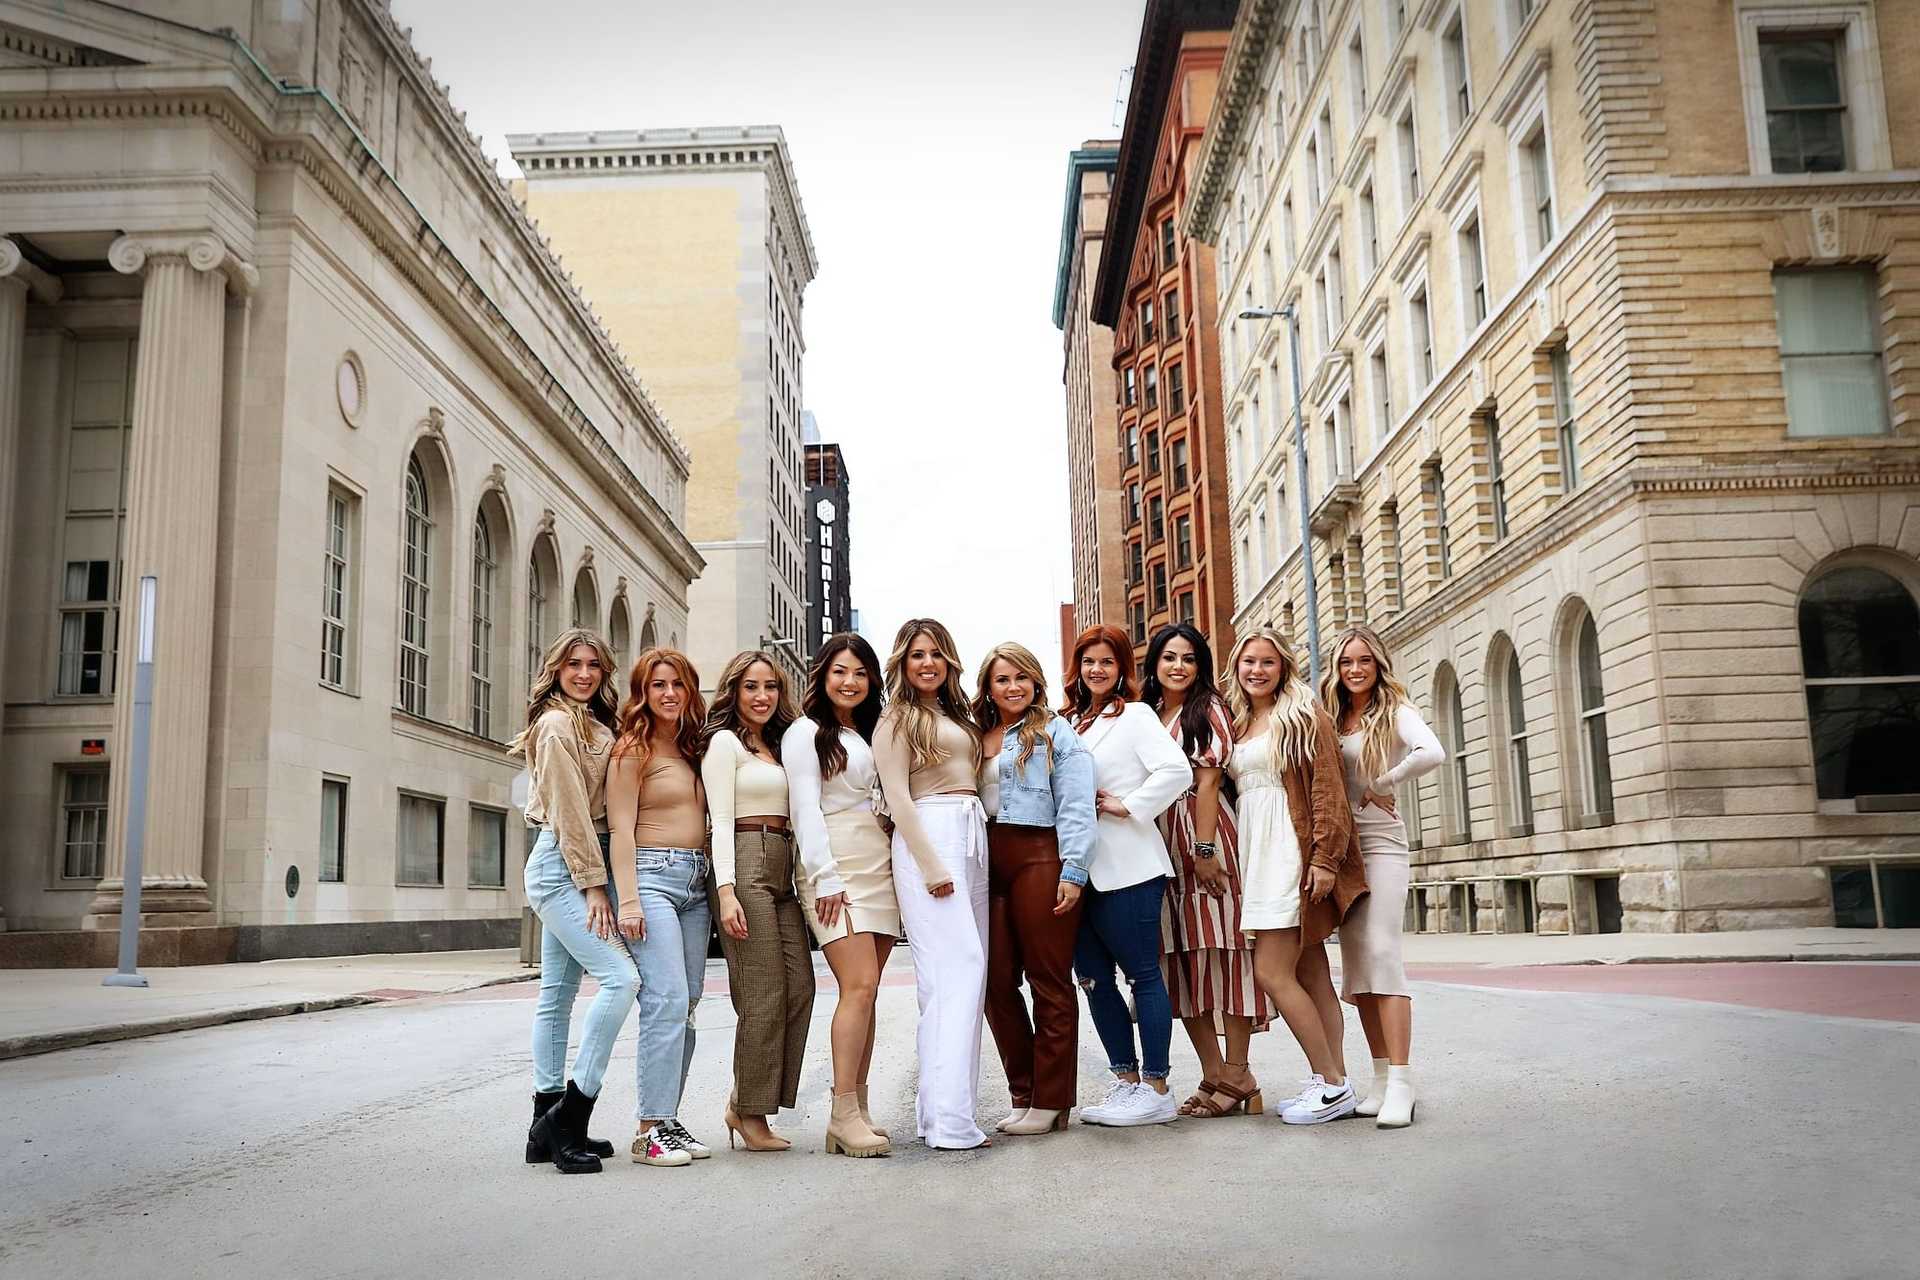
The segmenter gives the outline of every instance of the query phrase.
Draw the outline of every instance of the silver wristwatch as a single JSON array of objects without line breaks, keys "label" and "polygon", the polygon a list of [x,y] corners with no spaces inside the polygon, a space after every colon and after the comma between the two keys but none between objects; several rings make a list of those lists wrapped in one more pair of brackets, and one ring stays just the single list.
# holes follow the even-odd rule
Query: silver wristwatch
[{"label": "silver wristwatch", "polygon": [[1217,845],[1213,842],[1197,841],[1194,846],[1194,857],[1201,860],[1212,860],[1217,854]]}]

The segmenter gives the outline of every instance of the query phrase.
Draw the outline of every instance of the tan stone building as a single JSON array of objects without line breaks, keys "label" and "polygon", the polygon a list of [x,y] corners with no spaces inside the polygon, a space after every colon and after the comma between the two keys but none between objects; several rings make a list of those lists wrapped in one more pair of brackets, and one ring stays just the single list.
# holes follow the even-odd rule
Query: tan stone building
[{"label": "tan stone building", "polygon": [[1104,621],[1121,626],[1128,613],[1124,565],[1123,487],[1120,478],[1123,451],[1118,428],[1117,376],[1113,367],[1114,331],[1090,319],[1091,292],[1098,275],[1108,205],[1119,146],[1118,140],[1089,140],[1070,154],[1052,318],[1063,337],[1063,384],[1065,388],[1073,584],[1072,628],[1063,647],[1063,661],[1077,632]]},{"label": "tan stone building", "polygon": [[[1402,798],[1418,841],[1412,921],[1420,928],[1707,930],[1778,925],[1920,924],[1920,388],[1913,379],[1920,307],[1920,6],[1904,0],[1407,0],[1247,0],[1235,24],[1189,226],[1221,247],[1220,329],[1233,448],[1239,620],[1305,630],[1305,567],[1317,576],[1322,633],[1362,619],[1381,629],[1452,760]],[[1301,317],[1312,534],[1300,547],[1286,320],[1237,317],[1284,305]]]},{"label": "tan stone building", "polygon": [[804,499],[802,295],[818,268],[784,135],[777,127],[513,135],[509,143],[524,174],[528,209],[641,375],[694,457],[687,527],[708,566],[693,588],[689,651],[709,691],[727,659],[743,649],[772,647],[798,679],[816,643],[807,628]]},{"label": "tan stone building", "polygon": [[296,953],[502,944],[518,926],[523,835],[505,743],[523,722],[530,670],[553,635],[573,620],[607,632],[619,652],[686,629],[687,587],[702,561],[682,530],[689,461],[382,3],[266,6],[240,0],[134,6],[78,0],[0,1],[0,886],[0,963],[110,958],[113,935],[56,932],[118,922],[128,793],[126,764],[139,578],[154,574],[156,680],[143,891],[152,959],[223,959]]}]

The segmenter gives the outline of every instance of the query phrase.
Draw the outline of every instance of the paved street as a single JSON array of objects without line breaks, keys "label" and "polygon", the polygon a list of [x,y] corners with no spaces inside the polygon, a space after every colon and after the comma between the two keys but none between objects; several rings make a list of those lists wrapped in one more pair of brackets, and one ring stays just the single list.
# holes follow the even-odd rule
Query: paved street
[{"label": "paved street", "polygon": [[[1432,970],[1417,992],[1422,1104],[1413,1130],[1386,1134],[1361,1121],[1289,1130],[1271,1116],[1001,1141],[992,1151],[940,1155],[905,1141],[889,1161],[822,1157],[831,981],[822,990],[803,1094],[812,1109],[780,1118],[797,1149],[786,1156],[728,1153],[719,1121],[733,1015],[723,995],[709,994],[686,1117],[719,1154],[687,1170],[653,1170],[617,1159],[601,1177],[569,1178],[518,1163],[528,1093],[526,1037],[533,987],[525,983],[89,1047],[0,1063],[0,1266],[11,1276],[120,1270],[134,1275],[455,1276],[575,1273],[850,1275],[1911,1276],[1908,1218],[1920,1161],[1908,1099],[1920,1040],[1912,998],[1920,965],[1804,965]],[[909,970],[889,971],[874,1091],[881,1123],[911,1129],[913,994]],[[614,1062],[595,1132],[621,1142],[633,1099],[631,1030]],[[1254,1068],[1275,1096],[1297,1076],[1298,1054],[1279,1031],[1256,1039]],[[981,1114],[998,1116],[1007,1096],[988,1047]],[[1083,1102],[1101,1092],[1091,1026],[1083,1028]],[[1873,992],[1865,1018],[1787,1010],[1858,1007],[1857,992]],[[1193,1061],[1176,1033],[1175,1084],[1193,1083]],[[1365,1063],[1356,1025],[1346,1051]]]}]

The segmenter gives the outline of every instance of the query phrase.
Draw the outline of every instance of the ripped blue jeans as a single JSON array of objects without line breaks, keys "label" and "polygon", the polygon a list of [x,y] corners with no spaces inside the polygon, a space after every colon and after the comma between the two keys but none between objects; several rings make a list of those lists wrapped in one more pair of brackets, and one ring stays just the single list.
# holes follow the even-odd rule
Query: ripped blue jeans
[{"label": "ripped blue jeans", "polygon": [[[1075,948],[1074,969],[1087,998],[1090,1014],[1114,1074],[1137,1072],[1146,1079],[1164,1079],[1169,1075],[1172,1008],[1160,963],[1161,913],[1167,881],[1159,877],[1107,892],[1088,887],[1081,898],[1081,920]],[[1133,988],[1134,1010],[1131,1018],[1115,979],[1116,967]],[[1138,1022],[1139,1052],[1135,1053],[1134,1026]]]},{"label": "ripped blue jeans", "polygon": [[639,970],[636,1071],[637,1081],[636,1119],[642,1124],[676,1117],[695,1046],[694,1016],[704,984],[705,966],[712,925],[708,891],[709,867],[705,853],[695,850],[641,847],[635,851],[638,895],[646,925],[645,938],[627,942]]}]

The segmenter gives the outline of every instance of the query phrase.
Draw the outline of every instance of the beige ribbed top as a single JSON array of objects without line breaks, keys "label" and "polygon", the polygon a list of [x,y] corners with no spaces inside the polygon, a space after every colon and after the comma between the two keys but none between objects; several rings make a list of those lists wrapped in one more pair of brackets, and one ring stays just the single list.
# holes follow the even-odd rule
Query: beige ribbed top
[{"label": "beige ribbed top", "polygon": [[700,850],[704,845],[707,823],[704,791],[693,766],[679,753],[663,754],[657,750],[649,759],[642,777],[633,840],[637,847]]},{"label": "beige ribbed top", "polygon": [[930,888],[952,880],[917,813],[914,802],[926,796],[960,793],[977,794],[976,757],[979,740],[972,729],[936,712],[935,745],[941,756],[937,761],[914,769],[911,748],[901,731],[898,717],[890,713],[882,719],[873,746],[877,769],[890,816]]}]

